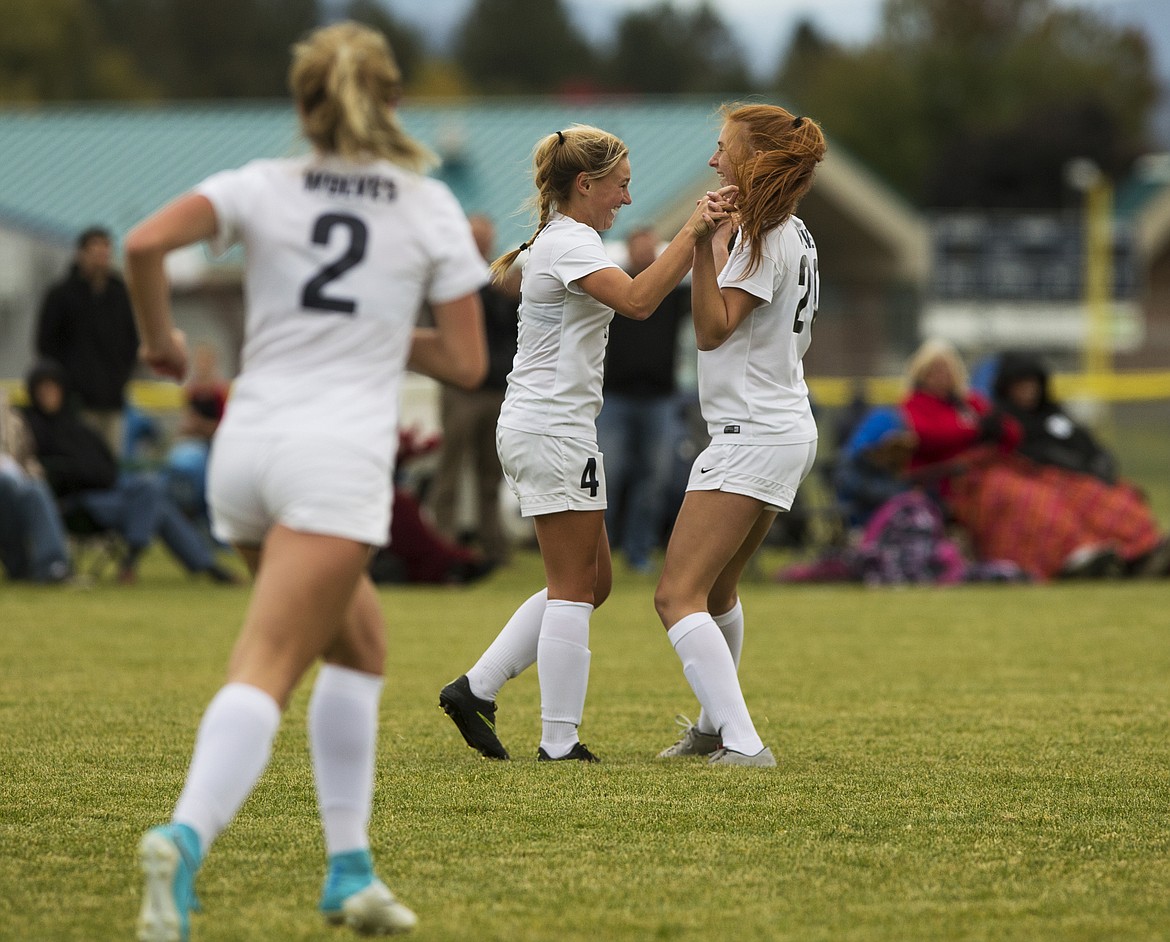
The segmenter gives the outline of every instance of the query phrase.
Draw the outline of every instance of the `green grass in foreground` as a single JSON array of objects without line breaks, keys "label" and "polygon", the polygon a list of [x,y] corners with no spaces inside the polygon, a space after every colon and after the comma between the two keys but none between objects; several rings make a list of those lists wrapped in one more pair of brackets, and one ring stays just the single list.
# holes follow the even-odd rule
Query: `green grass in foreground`
[{"label": "green grass in foreground", "polygon": [[[1170,744],[1170,650],[1165,583],[886,591],[746,585],[748,633],[742,680],[759,728],[781,762],[776,770],[709,769],[691,761],[657,762],[651,756],[675,737],[674,713],[697,711],[675,658],[653,616],[650,579],[620,574],[614,596],[594,617],[592,678],[582,738],[605,759],[598,767],[536,765],[539,690],[531,670],[501,696],[501,733],[517,761],[491,764],[468,750],[436,705],[437,689],[471,663],[517,604],[539,585],[539,562],[528,556],[473,590],[396,590],[382,596],[393,629],[372,834],[382,876],[420,916],[419,940],[1061,940],[1170,939]],[[217,687],[248,593],[188,582],[165,560],[153,556],[138,588],[103,585],[83,593],[0,585],[0,940],[132,939],[140,889],[132,851],[141,830],[166,818],[182,783],[199,715]],[[306,684],[289,710],[269,771],[205,865],[198,884],[206,913],[193,919],[193,940],[338,940],[346,932],[323,928],[314,913],[323,859],[305,743]]]}]

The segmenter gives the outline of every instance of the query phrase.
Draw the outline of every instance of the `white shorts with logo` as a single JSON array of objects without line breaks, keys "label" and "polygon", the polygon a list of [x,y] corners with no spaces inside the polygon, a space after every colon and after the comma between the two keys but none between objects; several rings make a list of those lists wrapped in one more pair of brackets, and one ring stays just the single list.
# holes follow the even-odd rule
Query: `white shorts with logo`
[{"label": "white shorts with logo", "polygon": [[817,449],[817,442],[790,444],[729,444],[717,440],[700,453],[691,469],[687,490],[716,490],[753,497],[764,502],[770,510],[785,511],[790,510],[798,488],[813,466]]},{"label": "white shorts with logo", "polygon": [[392,491],[390,457],[381,458],[341,440],[291,438],[283,436],[219,434],[214,441],[209,460],[208,500],[216,538],[235,544],[260,545],[270,528],[278,523],[296,531],[340,537],[375,546],[388,543]]},{"label": "white shorts with logo", "polygon": [[603,458],[595,441],[538,434],[498,427],[496,434],[497,449],[507,483],[518,499],[522,516],[527,517],[572,510],[577,511],[604,510],[607,505]]}]

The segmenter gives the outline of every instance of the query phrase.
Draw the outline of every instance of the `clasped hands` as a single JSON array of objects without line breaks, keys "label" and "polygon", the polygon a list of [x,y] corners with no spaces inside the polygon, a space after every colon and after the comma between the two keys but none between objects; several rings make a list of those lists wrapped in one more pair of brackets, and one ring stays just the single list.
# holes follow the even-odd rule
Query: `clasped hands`
[{"label": "clasped hands", "polygon": [[692,216],[692,229],[698,241],[709,240],[719,228],[732,222],[738,190],[736,185],[728,185],[713,191],[709,191],[701,198],[696,201],[696,209]]}]

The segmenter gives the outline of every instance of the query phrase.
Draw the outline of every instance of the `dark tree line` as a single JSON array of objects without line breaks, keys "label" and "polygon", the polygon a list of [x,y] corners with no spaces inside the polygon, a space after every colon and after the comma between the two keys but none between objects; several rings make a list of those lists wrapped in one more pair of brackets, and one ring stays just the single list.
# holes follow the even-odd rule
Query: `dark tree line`
[{"label": "dark tree line", "polygon": [[561,3],[542,0],[477,0],[459,31],[455,58],[477,87],[487,93],[545,94],[562,90],[654,94],[740,94],[752,88],[742,51],[726,25],[706,2],[692,12],[681,11],[664,2],[650,9],[628,13],[619,20],[612,50],[594,50],[574,27]]},{"label": "dark tree line", "polygon": [[1108,173],[1120,177],[1147,146],[1147,125],[1158,94],[1147,40],[1135,31],[1116,28],[1089,11],[1045,0],[886,0],[879,34],[863,47],[841,47],[804,22],[794,31],[773,81],[754,83],[740,46],[711,3],[683,10],[667,2],[623,14],[607,48],[595,48],[575,26],[563,0],[473,0],[449,51],[436,51],[414,30],[394,17],[384,0],[8,0],[0,43],[0,102],[284,98],[289,45],[318,23],[346,17],[370,24],[387,34],[403,68],[408,94],[522,95],[605,94],[703,95],[722,100],[752,94],[787,104],[820,120],[832,141],[853,153],[910,200],[924,207],[995,206],[1048,208],[1066,199],[1061,169],[1070,157],[1090,157]]},{"label": "dark tree line", "polygon": [[208,99],[269,97],[285,95],[289,45],[317,22],[316,0],[90,0],[107,40],[124,50],[139,71],[166,99]]},{"label": "dark tree line", "polygon": [[778,91],[823,120],[827,131],[916,204],[933,207],[1056,207],[1069,196],[1062,173],[1070,157],[1090,157],[1110,176],[1122,177],[1139,154],[1148,149],[1147,126],[1159,93],[1147,39],[1136,31],[1113,27],[1091,12],[1042,0],[886,0],[881,31],[868,46],[845,50],[822,37],[807,23],[797,29],[776,81]]},{"label": "dark tree line", "polygon": [[[345,17],[367,23],[388,34],[410,86],[419,82],[427,58],[434,57],[417,31],[398,21],[380,0],[12,0],[0,42],[0,102],[112,99],[234,99],[284,96],[289,45],[318,23]],[[475,0],[457,34],[453,59],[470,93],[546,95],[572,91],[677,94],[697,93],[738,94],[752,89],[741,51],[725,24],[707,3],[690,12],[677,10],[665,1],[652,9],[630,12],[619,21],[613,51],[595,50],[574,25],[561,0]]]}]

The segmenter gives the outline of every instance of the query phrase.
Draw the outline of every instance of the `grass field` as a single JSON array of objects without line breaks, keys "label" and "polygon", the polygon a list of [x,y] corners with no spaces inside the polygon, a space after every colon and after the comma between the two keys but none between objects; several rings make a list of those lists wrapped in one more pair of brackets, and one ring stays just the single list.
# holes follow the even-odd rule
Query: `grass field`
[{"label": "grass field", "polygon": [[[538,689],[533,671],[507,686],[500,700],[501,734],[517,761],[491,764],[468,749],[435,704],[438,688],[467,667],[522,598],[539,586],[539,560],[528,554],[475,589],[387,591],[383,597],[393,633],[372,832],[383,877],[420,916],[419,940],[1150,940],[1170,938],[1170,625],[1165,582],[905,591],[748,585],[744,688],[761,732],[781,761],[777,770],[709,769],[699,763],[651,758],[675,738],[674,713],[697,712],[675,658],[652,614],[650,578],[620,574],[613,597],[593,618],[593,671],[582,738],[604,758],[599,767],[537,765]],[[140,586],[75,592],[0,585],[0,940],[130,940],[140,889],[132,851],[141,830],[165,818],[180,788],[199,715],[218,684],[248,593],[187,582],[168,561],[151,556]],[[193,919],[193,940],[338,940],[345,930],[326,930],[314,913],[323,859],[305,743],[305,687],[288,712],[268,773],[202,869],[199,886],[205,912]]]}]

